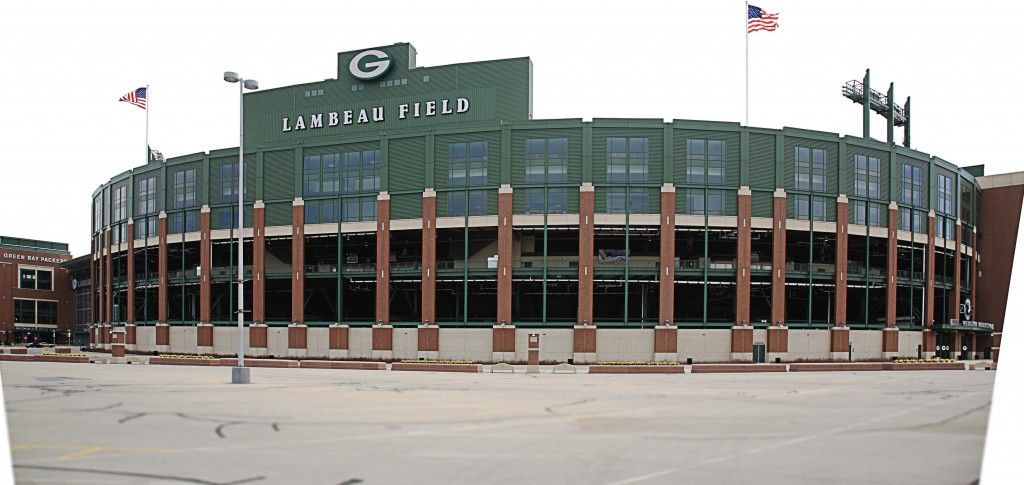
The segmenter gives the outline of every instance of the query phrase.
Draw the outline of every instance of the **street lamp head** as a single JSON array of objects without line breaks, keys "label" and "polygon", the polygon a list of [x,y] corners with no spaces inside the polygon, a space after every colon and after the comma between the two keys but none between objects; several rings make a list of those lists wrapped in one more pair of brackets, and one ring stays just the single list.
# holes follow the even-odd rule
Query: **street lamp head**
[{"label": "street lamp head", "polygon": [[258,87],[258,82],[255,80],[249,79],[247,79],[243,81],[243,85],[245,89],[252,90],[257,90],[259,86]]},{"label": "street lamp head", "polygon": [[239,81],[240,77],[237,73],[229,71],[225,71],[224,74],[223,79],[227,82],[234,83]]}]

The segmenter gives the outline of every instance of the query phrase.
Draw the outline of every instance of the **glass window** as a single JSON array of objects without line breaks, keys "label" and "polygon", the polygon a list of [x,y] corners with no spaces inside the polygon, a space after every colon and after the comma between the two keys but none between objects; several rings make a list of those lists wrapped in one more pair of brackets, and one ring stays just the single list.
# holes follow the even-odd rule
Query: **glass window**
[{"label": "glass window", "polygon": [[138,213],[141,215],[150,214],[156,212],[156,177],[150,177],[139,180],[137,193],[138,203]]},{"label": "glass window", "polygon": [[567,148],[568,144],[566,138],[554,138],[550,139],[526,139],[526,151],[525,182],[530,183],[563,183],[567,181]]},{"label": "glass window", "polygon": [[704,190],[700,189],[688,189],[686,193],[687,201],[687,212],[692,215],[704,215],[705,209]]},{"label": "glass window", "polygon": [[720,190],[708,190],[707,211],[708,215],[725,215],[725,192]]},{"label": "glass window", "polygon": [[36,323],[41,324],[47,324],[52,325],[57,323],[57,302],[49,301],[37,301],[37,319]]},{"label": "glass window", "polygon": [[20,269],[20,276],[19,289],[36,289],[36,271],[33,269]]},{"label": "glass window", "polygon": [[609,137],[607,141],[607,154],[606,177],[608,182],[649,182],[649,142],[647,138],[623,138]]},{"label": "glass window", "polygon": [[724,185],[726,181],[726,141],[712,140],[688,139],[687,144],[686,175],[686,183],[695,184]]},{"label": "glass window", "polygon": [[544,189],[534,188],[532,189],[525,189],[525,214],[539,214],[544,213]]},{"label": "glass window", "polygon": [[806,220],[810,219],[810,201],[808,196],[797,195],[795,199],[795,215],[796,219]]},{"label": "glass window", "polygon": [[488,142],[471,142],[467,143],[455,143],[449,144],[449,187],[475,186],[487,185],[488,146]]},{"label": "glass window", "polygon": [[936,195],[937,201],[937,212],[944,214],[952,215],[954,210],[953,203],[953,190],[954,192],[953,182],[951,178],[938,173],[937,178],[937,191]]},{"label": "glass window", "polygon": [[448,216],[472,216],[485,215],[487,210],[487,195],[486,191],[476,190],[473,191],[449,192],[448,199]]},{"label": "glass window", "polygon": [[52,271],[48,270],[36,270],[36,290],[42,290],[51,291],[53,290]]},{"label": "glass window", "polygon": [[114,189],[114,193],[112,202],[113,206],[112,221],[121,221],[127,219],[127,186],[122,186]]},{"label": "glass window", "polygon": [[14,299],[15,308],[14,315],[15,323],[25,323],[32,324],[36,323],[36,314],[35,301],[33,300]]},{"label": "glass window", "polygon": [[855,155],[854,160],[854,170],[855,178],[854,195],[861,197],[880,198],[880,160],[875,157],[869,157],[862,155]]},{"label": "glass window", "polygon": [[93,227],[94,231],[98,231],[102,229],[103,223],[102,212],[102,194],[94,199],[94,218]]},{"label": "glass window", "polygon": [[624,214],[626,211],[626,189],[619,187],[612,187],[607,189],[606,198],[606,205],[607,213],[612,214]]},{"label": "glass window", "polygon": [[196,195],[197,169],[188,169],[176,172],[173,176],[173,197],[172,208],[178,209],[196,206],[197,202]]}]

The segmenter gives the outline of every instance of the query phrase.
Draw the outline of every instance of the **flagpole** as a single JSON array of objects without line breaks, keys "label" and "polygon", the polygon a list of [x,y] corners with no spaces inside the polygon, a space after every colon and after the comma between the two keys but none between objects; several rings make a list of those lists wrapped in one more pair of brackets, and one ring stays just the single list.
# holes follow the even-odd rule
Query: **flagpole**
[{"label": "flagpole", "polygon": [[149,84],[146,87],[146,155],[145,162],[147,165],[150,161],[150,150],[148,140],[148,129],[149,121],[148,108],[151,102]]},{"label": "flagpole", "polygon": [[745,41],[745,126],[749,126],[749,25],[748,27],[749,19],[749,2],[746,2],[746,7],[744,17]]}]

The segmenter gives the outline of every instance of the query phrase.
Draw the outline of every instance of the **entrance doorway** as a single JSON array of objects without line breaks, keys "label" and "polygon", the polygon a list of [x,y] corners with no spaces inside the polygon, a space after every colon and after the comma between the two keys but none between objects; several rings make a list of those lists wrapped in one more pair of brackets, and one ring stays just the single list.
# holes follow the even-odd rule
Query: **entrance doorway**
[{"label": "entrance doorway", "polygon": [[754,363],[766,363],[766,344],[753,344],[753,359]]}]

